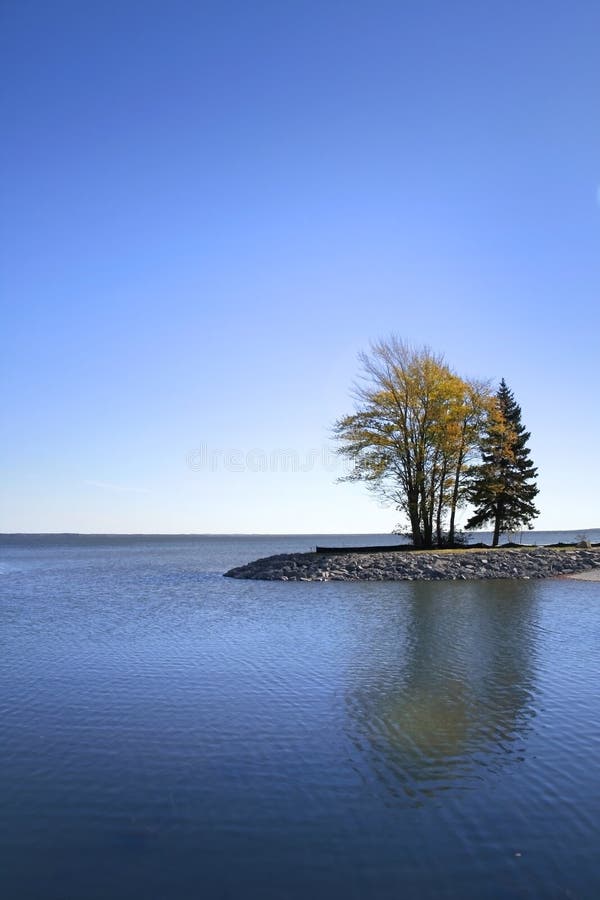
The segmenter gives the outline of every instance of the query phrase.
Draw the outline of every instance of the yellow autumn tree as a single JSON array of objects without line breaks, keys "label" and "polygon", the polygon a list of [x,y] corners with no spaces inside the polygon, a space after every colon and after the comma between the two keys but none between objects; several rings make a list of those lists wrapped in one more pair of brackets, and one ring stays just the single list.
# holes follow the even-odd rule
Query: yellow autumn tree
[{"label": "yellow autumn tree", "polygon": [[490,395],[486,385],[464,380],[454,373],[441,355],[434,354],[427,346],[416,350],[395,337],[373,344],[370,353],[361,354],[362,376],[355,389],[356,412],[337,420],[333,431],[340,444],[339,452],[353,462],[352,472],[341,480],[363,481],[406,516],[415,547],[426,548],[454,541],[455,513],[464,497],[462,478],[470,456],[477,446],[483,412]]}]

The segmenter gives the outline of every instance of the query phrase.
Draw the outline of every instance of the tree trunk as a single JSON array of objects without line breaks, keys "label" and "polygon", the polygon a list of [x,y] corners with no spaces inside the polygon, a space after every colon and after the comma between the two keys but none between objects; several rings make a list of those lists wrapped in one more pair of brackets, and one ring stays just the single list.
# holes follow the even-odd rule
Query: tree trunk
[{"label": "tree trunk", "polygon": [[503,513],[503,504],[499,503],[496,511],[494,531],[492,544],[493,548],[498,546],[501,527],[502,523]]},{"label": "tree trunk", "polygon": [[439,493],[437,506],[436,521],[436,542],[438,547],[443,546],[443,540],[442,517],[444,505],[444,493],[446,474],[446,464],[444,464],[440,477]]},{"label": "tree trunk", "polygon": [[455,523],[456,511],[458,503],[460,487],[460,477],[462,470],[465,455],[464,448],[464,441],[460,451],[454,476],[454,483],[451,502],[450,519],[448,537],[448,545],[453,547],[455,539]]},{"label": "tree trunk", "polygon": [[433,510],[429,508],[427,501],[427,495],[424,480],[422,480],[420,493],[421,501],[421,516],[423,527],[422,537],[423,535],[422,548],[431,550],[433,542]]},{"label": "tree trunk", "polygon": [[456,503],[453,497],[450,517],[448,535],[448,546],[452,547],[455,542],[455,525]]},{"label": "tree trunk", "polygon": [[413,544],[415,548],[420,548],[423,542],[422,538],[421,527],[418,508],[418,496],[416,491],[411,491],[411,495],[408,499],[408,511],[411,528]]},{"label": "tree trunk", "polygon": [[414,547],[418,549],[422,548],[423,544],[423,537],[419,520],[413,521],[411,518],[411,526],[413,542]]}]

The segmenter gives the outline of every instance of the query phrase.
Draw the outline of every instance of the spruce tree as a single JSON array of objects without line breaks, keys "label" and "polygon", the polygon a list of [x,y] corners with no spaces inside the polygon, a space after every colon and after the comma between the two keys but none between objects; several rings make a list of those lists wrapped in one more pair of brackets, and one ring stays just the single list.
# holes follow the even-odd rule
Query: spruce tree
[{"label": "spruce tree", "polygon": [[538,491],[535,481],[537,470],[529,458],[530,452],[527,446],[530,435],[521,422],[521,408],[516,402],[513,395],[502,378],[480,442],[481,462],[473,470],[469,498],[476,510],[465,526],[468,530],[477,528],[489,522],[494,524],[493,546],[497,546],[501,532],[512,531],[527,525],[540,513],[532,503]]}]

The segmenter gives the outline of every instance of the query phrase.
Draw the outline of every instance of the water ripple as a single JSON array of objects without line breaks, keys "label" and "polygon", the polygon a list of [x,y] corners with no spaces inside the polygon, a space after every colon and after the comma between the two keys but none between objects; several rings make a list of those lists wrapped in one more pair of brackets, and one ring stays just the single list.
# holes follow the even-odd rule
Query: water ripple
[{"label": "water ripple", "polygon": [[226,562],[206,544],[204,564],[194,543],[139,544],[129,554],[108,545],[29,550],[2,579],[0,613],[3,744],[0,779],[6,814],[0,826],[5,879],[19,898],[64,898],[66,878],[75,897],[195,897],[201,883],[209,896],[330,897],[443,897],[460,896],[595,896],[599,883],[596,856],[600,807],[594,766],[600,747],[598,586],[578,582],[411,584],[299,584],[236,582],[220,578]]}]

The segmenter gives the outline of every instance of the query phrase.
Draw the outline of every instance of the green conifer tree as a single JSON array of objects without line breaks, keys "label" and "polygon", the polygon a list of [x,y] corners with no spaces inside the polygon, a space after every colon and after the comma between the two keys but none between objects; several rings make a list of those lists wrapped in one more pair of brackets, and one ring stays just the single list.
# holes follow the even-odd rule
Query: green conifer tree
[{"label": "green conifer tree", "polygon": [[481,442],[481,463],[473,468],[469,498],[476,510],[465,526],[468,529],[476,529],[489,522],[493,524],[493,547],[498,545],[500,533],[528,526],[539,513],[533,502],[538,490],[535,481],[537,469],[529,458],[530,451],[526,445],[530,436],[521,422],[521,408],[516,402],[513,394],[502,379],[489,415]]}]

